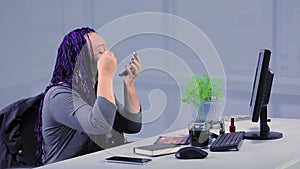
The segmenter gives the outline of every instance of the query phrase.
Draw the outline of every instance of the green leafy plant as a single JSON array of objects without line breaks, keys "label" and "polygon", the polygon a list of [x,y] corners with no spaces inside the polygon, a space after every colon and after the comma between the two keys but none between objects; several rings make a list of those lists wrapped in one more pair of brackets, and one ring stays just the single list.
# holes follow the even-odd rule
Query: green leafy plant
[{"label": "green leafy plant", "polygon": [[187,104],[191,104],[196,107],[199,113],[202,114],[201,104],[206,101],[209,101],[222,100],[224,96],[224,79],[211,79],[209,75],[205,74],[204,74],[198,78],[193,74],[190,82],[184,86],[184,91],[182,97],[182,102]]}]

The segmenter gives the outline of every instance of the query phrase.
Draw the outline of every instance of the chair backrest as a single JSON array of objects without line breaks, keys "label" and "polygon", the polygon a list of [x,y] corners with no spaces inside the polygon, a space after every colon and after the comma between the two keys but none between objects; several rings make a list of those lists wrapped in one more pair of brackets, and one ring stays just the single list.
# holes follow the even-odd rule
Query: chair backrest
[{"label": "chair backrest", "polygon": [[16,101],[8,106],[1,110],[0,115],[0,123],[1,127],[0,132],[1,136],[0,143],[0,168],[17,167],[32,167],[37,166],[38,162],[37,158],[35,156],[37,141],[36,143],[35,133],[34,129],[37,118],[40,102],[44,95],[40,93],[39,95],[32,97]]},{"label": "chair backrest", "polygon": [[21,118],[21,145],[18,151],[18,161],[26,165],[30,165],[30,166],[38,164],[38,161],[35,155],[36,151],[37,142],[35,137],[35,133],[34,129],[37,118],[39,107],[39,102],[35,102],[23,115]]}]

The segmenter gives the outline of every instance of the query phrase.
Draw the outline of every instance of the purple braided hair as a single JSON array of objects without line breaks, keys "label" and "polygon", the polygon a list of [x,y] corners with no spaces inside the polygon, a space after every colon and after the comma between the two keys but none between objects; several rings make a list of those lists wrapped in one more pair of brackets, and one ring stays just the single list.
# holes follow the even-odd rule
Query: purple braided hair
[{"label": "purple braided hair", "polygon": [[[84,35],[91,32],[96,32],[92,29],[87,27],[74,30],[67,34],[64,38],[58,49],[57,59],[56,62],[50,85],[45,88],[44,96],[50,88],[54,86],[64,85],[72,89],[77,91],[86,102],[92,106],[95,101],[96,97],[94,88],[97,69],[96,68],[95,60],[93,58],[93,51],[89,49],[85,39]],[[42,116],[43,98],[40,104],[38,115],[38,119],[35,126],[35,130],[37,142],[37,147],[36,156],[39,161],[40,166],[42,163],[43,149],[42,124]]]}]

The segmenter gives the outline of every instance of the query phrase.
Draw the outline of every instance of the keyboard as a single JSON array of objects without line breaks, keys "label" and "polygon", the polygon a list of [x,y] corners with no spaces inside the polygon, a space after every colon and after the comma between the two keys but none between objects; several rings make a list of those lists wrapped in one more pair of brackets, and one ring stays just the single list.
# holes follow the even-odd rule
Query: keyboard
[{"label": "keyboard", "polygon": [[236,150],[238,151],[241,145],[243,138],[245,134],[245,132],[244,131],[240,131],[238,132],[234,132],[222,134],[217,137],[215,141],[211,144],[210,149],[210,151],[225,151]]}]

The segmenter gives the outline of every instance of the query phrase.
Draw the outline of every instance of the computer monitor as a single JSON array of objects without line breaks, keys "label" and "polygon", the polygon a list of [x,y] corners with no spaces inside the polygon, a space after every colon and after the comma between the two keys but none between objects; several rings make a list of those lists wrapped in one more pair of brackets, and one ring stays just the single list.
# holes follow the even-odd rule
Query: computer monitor
[{"label": "computer monitor", "polygon": [[274,74],[269,67],[269,64],[271,55],[271,51],[267,49],[264,49],[259,52],[258,62],[257,64],[252,91],[252,93],[250,101],[250,112],[252,115],[252,122],[256,122],[260,121],[260,131],[251,131],[245,133],[245,139],[264,140],[277,139],[282,138],[283,134],[279,132],[271,132],[268,123],[272,120],[268,119],[267,112],[267,108],[269,101],[269,100],[271,93],[272,85]]}]

